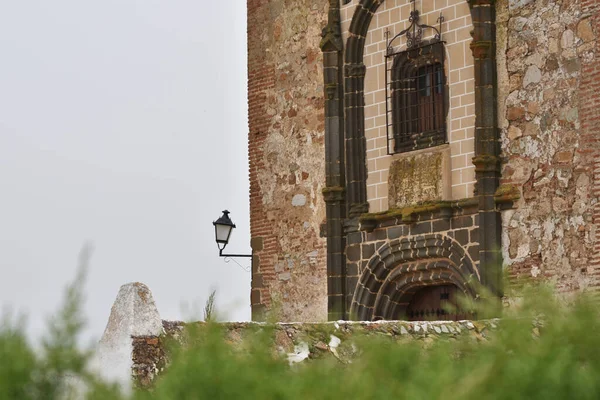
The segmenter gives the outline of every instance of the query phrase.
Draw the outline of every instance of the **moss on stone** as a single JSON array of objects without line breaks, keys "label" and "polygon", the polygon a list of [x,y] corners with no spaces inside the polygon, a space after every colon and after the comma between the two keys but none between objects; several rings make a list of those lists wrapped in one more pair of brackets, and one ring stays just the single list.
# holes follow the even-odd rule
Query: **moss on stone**
[{"label": "moss on stone", "polygon": [[519,188],[515,185],[511,184],[504,184],[499,186],[495,193],[494,198],[496,203],[504,203],[513,202],[520,199],[521,196]]},{"label": "moss on stone", "polygon": [[383,212],[363,214],[359,219],[361,223],[372,221],[379,222],[395,218],[399,218],[403,223],[409,223],[413,221],[415,216],[420,214],[439,211],[443,209],[460,209],[477,205],[477,199],[473,198],[460,199],[462,200],[452,201],[441,200],[435,201],[427,201],[414,204],[400,208],[393,208]]}]

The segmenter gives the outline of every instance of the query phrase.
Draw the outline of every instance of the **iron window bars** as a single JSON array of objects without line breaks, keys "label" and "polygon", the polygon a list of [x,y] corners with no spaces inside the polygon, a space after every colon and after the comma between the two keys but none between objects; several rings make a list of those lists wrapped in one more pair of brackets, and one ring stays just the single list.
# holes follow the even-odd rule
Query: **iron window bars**
[{"label": "iron window bars", "polygon": [[[446,143],[446,132],[447,94],[444,64],[444,43],[441,39],[441,28],[444,18],[441,13],[438,19],[439,28],[420,23],[420,13],[415,8],[413,0],[413,8],[409,18],[410,26],[391,38],[389,30],[385,32],[386,38],[385,68],[387,153],[391,154],[405,152],[437,146]],[[406,47],[402,50],[396,50],[393,45],[403,37],[406,37]],[[433,30],[433,37],[423,41],[423,32],[426,28]]]}]

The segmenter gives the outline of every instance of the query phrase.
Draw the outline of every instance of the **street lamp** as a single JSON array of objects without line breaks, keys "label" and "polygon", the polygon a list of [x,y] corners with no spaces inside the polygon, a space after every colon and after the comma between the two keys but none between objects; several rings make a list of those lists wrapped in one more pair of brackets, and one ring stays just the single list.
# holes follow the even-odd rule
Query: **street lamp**
[{"label": "street lamp", "polygon": [[215,235],[216,241],[220,251],[221,252],[227,245],[232,231],[236,226],[229,217],[229,211],[224,209],[223,214],[220,218],[213,222],[215,229]]},{"label": "street lamp", "polygon": [[220,218],[213,222],[215,229],[215,237],[219,250],[219,256],[224,257],[235,258],[242,257],[247,258],[251,258],[253,254],[223,254],[223,251],[227,245],[229,241],[232,231],[236,226],[229,217],[229,211],[224,209],[223,214]]}]

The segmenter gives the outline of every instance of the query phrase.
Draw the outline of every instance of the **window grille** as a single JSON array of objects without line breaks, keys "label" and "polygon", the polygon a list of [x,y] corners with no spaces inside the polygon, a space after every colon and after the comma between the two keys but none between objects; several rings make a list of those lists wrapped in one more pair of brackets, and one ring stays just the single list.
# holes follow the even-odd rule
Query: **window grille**
[{"label": "window grille", "polygon": [[[442,14],[438,19],[440,29],[419,23],[419,12],[413,8],[409,19],[411,23],[409,27],[390,39],[390,32],[386,31],[387,47],[385,56],[386,80],[386,121],[388,154],[405,152],[437,146],[446,143],[447,90],[444,63],[444,44],[441,40],[441,32]],[[394,41],[406,38],[405,48],[397,51],[394,47]],[[423,40],[423,30],[428,28],[434,30],[434,36],[428,40]]]}]

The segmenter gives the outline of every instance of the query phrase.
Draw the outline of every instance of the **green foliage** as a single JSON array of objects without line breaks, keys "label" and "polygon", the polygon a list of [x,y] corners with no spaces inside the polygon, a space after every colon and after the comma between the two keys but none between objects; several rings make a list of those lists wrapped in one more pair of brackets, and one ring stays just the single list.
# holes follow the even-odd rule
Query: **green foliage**
[{"label": "green foliage", "polygon": [[205,304],[204,309],[204,321],[216,321],[215,300],[216,302],[216,289],[212,290]]},{"label": "green foliage", "polygon": [[48,322],[46,335],[42,339],[41,348],[34,348],[27,341],[22,320],[15,321],[7,315],[2,318],[0,329],[0,400],[78,399],[84,396],[90,399],[116,399],[120,397],[119,390],[116,386],[103,383],[86,369],[90,356],[90,351],[81,351],[77,345],[78,335],[85,324],[81,309],[84,283],[91,248],[85,247],[80,255],[80,262],[76,278],[66,289],[63,304],[58,312]]},{"label": "green foliage", "polygon": [[317,398],[322,399],[390,399],[503,399],[526,398],[531,399],[598,398],[600,394],[600,335],[600,323],[597,304],[583,296],[567,306],[562,305],[550,291],[539,287],[526,292],[513,311],[506,311],[498,329],[483,335],[476,331],[455,340],[438,340],[423,346],[428,340],[400,343],[370,336],[353,339],[362,354],[347,365],[333,358],[307,360],[302,364],[289,367],[285,358],[275,356],[272,333],[267,326],[242,347],[228,345],[223,339],[225,335],[216,324],[203,329],[193,326],[188,347],[175,351],[172,364],[165,375],[158,380],[154,391],[137,393],[138,399],[258,398],[271,399]]},{"label": "green foliage", "polygon": [[[51,322],[40,353],[35,352],[23,337],[22,324],[4,317],[0,334],[0,399],[61,399],[72,393],[88,399],[168,400],[249,398],[272,399],[495,399],[597,399],[600,394],[600,322],[597,303],[581,296],[568,305],[562,304],[549,290],[539,287],[527,290],[498,323],[498,328],[488,332],[475,329],[450,340],[434,339],[426,336],[407,342],[383,336],[341,336],[346,346],[351,342],[360,351],[350,364],[333,357],[315,357],[290,366],[284,354],[280,354],[274,343],[275,330],[272,325],[258,325],[246,335],[242,343],[230,344],[222,324],[188,324],[183,345],[169,347],[170,363],[166,371],[158,377],[152,390],[135,392],[129,397],[120,394],[116,388],[102,383],[88,373],[85,367],[89,355],[76,350],[76,335],[83,325],[80,312],[82,274],[73,285],[68,288],[65,305]],[[85,384],[85,391],[69,392],[64,376],[75,376]],[[332,332],[314,331],[320,341]]]},{"label": "green foliage", "polygon": [[10,316],[6,315],[2,318],[0,329],[0,400],[17,399],[23,399],[27,398],[27,393],[31,378],[31,373],[36,363],[36,357],[32,350],[26,341],[24,336],[22,323],[15,323]]}]

